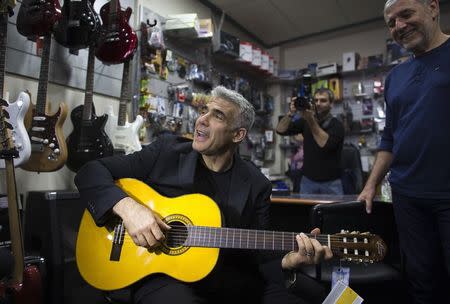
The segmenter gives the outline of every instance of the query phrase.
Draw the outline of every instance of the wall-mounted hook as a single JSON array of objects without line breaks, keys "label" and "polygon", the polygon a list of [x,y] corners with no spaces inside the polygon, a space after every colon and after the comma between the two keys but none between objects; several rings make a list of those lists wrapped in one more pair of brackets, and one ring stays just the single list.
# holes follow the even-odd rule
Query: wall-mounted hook
[{"label": "wall-mounted hook", "polygon": [[147,19],[146,22],[149,27],[153,27],[156,26],[157,22],[156,18],[153,22],[154,23],[150,23],[149,19]]}]

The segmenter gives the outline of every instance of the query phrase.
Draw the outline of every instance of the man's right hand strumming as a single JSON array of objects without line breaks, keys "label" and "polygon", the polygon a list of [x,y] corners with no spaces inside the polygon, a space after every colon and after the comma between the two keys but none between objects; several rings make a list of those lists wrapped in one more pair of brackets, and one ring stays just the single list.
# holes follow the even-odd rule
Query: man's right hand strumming
[{"label": "man's right hand strumming", "polygon": [[126,197],[118,202],[113,208],[113,210],[117,215],[121,217],[129,235],[130,235],[134,242],[138,246],[145,247],[150,249],[158,247],[165,238],[164,232],[169,231],[170,226],[165,223],[147,207],[137,202],[130,197]]}]

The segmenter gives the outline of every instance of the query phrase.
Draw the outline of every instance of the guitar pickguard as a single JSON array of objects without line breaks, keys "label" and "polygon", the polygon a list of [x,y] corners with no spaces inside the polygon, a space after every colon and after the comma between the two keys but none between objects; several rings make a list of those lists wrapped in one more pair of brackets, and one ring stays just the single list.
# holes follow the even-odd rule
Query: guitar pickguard
[{"label": "guitar pickguard", "polygon": [[118,116],[114,115],[112,108],[111,106],[107,111],[108,115],[108,120],[105,127],[105,131],[110,139],[115,149],[122,150],[127,154],[130,154],[137,151],[140,151],[142,148],[139,138],[139,131],[143,124],[143,119],[141,115],[137,115],[135,121],[131,123],[126,122],[124,126],[118,126]]},{"label": "guitar pickguard", "polygon": [[[31,145],[29,137],[24,124],[24,119],[29,109],[30,103],[30,98],[28,94],[22,91],[17,99],[14,103],[8,103],[8,110],[10,117],[7,121],[11,124],[13,128],[12,133],[12,139],[14,144],[16,148],[19,153],[19,157],[14,159],[14,165],[19,166],[28,160],[31,154]],[[3,169],[5,168],[5,162],[2,160],[0,160],[0,168]]]},{"label": "guitar pickguard", "polygon": [[65,104],[61,102],[60,107],[56,113],[52,115],[44,115],[36,113],[35,108],[33,111],[33,115],[30,129],[28,131],[31,143],[31,155],[29,161],[24,164],[21,168],[28,171],[45,172],[50,172],[58,170],[65,164],[67,157],[67,148],[62,130],[62,127],[67,115],[67,108]]}]

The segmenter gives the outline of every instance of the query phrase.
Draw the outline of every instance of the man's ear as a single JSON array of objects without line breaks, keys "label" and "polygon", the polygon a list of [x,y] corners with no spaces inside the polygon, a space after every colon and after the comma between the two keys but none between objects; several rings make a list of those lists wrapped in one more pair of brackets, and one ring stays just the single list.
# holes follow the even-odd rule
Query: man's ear
[{"label": "man's ear", "polygon": [[432,0],[431,2],[430,0],[429,8],[431,11],[431,13],[434,21],[438,16],[439,14],[439,1],[437,0]]},{"label": "man's ear", "polygon": [[234,131],[234,133],[233,142],[238,143],[242,142],[244,139],[247,133],[247,130],[244,128],[240,128]]}]

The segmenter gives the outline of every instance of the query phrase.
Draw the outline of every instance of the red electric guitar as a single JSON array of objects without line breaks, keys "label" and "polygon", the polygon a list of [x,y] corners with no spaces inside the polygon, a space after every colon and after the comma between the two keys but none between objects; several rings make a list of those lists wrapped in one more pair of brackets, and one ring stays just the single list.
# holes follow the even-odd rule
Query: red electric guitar
[{"label": "red electric guitar", "polygon": [[137,48],[137,36],[128,23],[130,17],[132,12],[132,10],[129,6],[125,11],[121,9],[119,0],[112,0],[101,7],[100,14],[103,22],[98,47],[97,45],[96,57],[104,63],[107,64],[116,64],[123,63],[131,57]]},{"label": "red electric guitar", "polygon": [[16,24],[18,32],[22,35],[29,38],[44,36],[50,33],[55,22],[61,19],[62,15],[59,0],[23,0],[18,13]]}]

